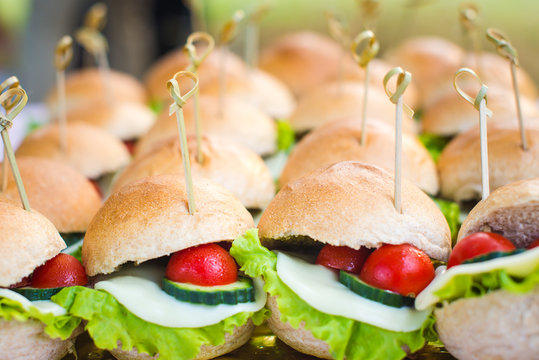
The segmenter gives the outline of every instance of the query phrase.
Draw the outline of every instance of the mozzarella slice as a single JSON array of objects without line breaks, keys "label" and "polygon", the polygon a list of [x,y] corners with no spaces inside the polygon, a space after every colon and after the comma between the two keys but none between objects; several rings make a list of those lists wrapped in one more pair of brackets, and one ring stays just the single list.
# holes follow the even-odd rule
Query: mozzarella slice
[{"label": "mozzarella slice", "polygon": [[538,269],[539,265],[539,247],[518,254],[494,259],[477,263],[463,264],[455,266],[438,274],[432,282],[416,297],[415,304],[416,309],[421,310],[428,308],[438,303],[441,299],[433,293],[442,288],[456,276],[464,274],[472,275],[476,274],[485,273],[497,270],[504,269],[512,276],[523,277]]},{"label": "mozzarella slice", "polygon": [[0,289],[0,297],[4,297],[17,302],[27,311],[32,307],[36,308],[40,313],[45,314],[50,313],[56,316],[60,316],[66,314],[66,310],[64,308],[49,300],[30,301],[25,297],[18,293],[9,289]]},{"label": "mozzarella slice", "polygon": [[339,282],[336,273],[320,265],[314,265],[279,251],[277,258],[277,273],[281,280],[297,295],[315,309],[328,314],[341,316],[379,327],[388,330],[402,332],[408,332],[420,329],[430,313],[430,309],[423,311],[418,311],[409,307],[395,308],[361,297]]}]

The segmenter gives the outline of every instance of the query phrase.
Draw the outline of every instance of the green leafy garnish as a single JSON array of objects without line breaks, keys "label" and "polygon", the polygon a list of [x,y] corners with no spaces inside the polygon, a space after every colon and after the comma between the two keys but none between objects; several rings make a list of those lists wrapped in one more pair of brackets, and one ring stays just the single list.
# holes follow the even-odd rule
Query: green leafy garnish
[{"label": "green leafy garnish", "polygon": [[283,120],[277,120],[277,144],[278,150],[283,151],[289,151],[295,143],[295,135],[294,131],[291,126],[287,121]]},{"label": "green leafy garnish", "polygon": [[446,219],[450,229],[453,245],[455,242],[461,225],[460,218],[460,208],[458,204],[454,202],[432,197],[431,198],[436,204]]},{"label": "green leafy garnish", "polygon": [[433,134],[424,133],[419,135],[419,139],[422,144],[426,147],[429,153],[436,163],[439,157],[446,145],[450,142],[451,138],[437,135]]}]

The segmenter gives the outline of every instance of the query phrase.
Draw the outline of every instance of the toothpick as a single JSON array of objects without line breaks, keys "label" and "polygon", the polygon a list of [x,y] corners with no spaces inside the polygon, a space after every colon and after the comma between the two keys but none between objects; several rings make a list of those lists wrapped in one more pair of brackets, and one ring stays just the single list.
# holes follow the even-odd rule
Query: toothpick
[{"label": "toothpick", "polygon": [[[366,127],[369,83],[369,63],[377,54],[379,50],[379,44],[374,33],[370,30],[366,30],[357,35],[352,44],[351,48],[353,57],[360,67],[365,69],[364,88],[363,100],[361,132],[360,145],[363,146],[366,140]],[[363,49],[358,53],[359,46],[363,46]]]},{"label": "toothpick", "polygon": [[[196,76],[199,67],[201,64],[213,50],[215,45],[215,42],[212,36],[204,32],[195,32],[188,37],[184,50],[187,54],[191,63],[187,70],[193,72]],[[197,162],[201,165],[204,161],[202,146],[202,133],[200,117],[199,94],[198,86],[194,95],[194,114],[196,134],[197,144]],[[206,47],[202,54],[199,57],[194,43],[202,41],[206,43]]]},{"label": "toothpick", "polygon": [[[188,198],[188,209],[190,216],[195,213],[196,209],[189,157],[183,111],[183,107],[188,99],[195,93],[198,87],[198,78],[194,73],[187,71],[180,71],[174,75],[174,77],[167,82],[167,87],[174,102],[170,107],[169,111],[169,115],[176,113],[177,122],[179,133],[183,164],[186,187]],[[185,95],[181,95],[178,79],[184,77],[190,78],[193,82],[193,86]]]},{"label": "toothpick", "polygon": [[59,108],[59,119],[60,141],[60,148],[63,153],[67,153],[67,144],[66,107],[65,78],[65,70],[69,64],[73,56],[72,39],[70,36],[63,36],[57,44],[55,54],[55,62],[57,82],[57,92]]},{"label": "toothpick", "polygon": [[248,65],[250,69],[256,68],[258,61],[259,39],[259,25],[261,20],[267,13],[270,8],[270,4],[266,2],[262,2],[249,13],[246,18],[247,18],[245,33],[245,37],[244,52],[245,61]]},{"label": "toothpick", "polygon": [[516,68],[519,64],[517,51],[512,46],[509,41],[500,31],[490,28],[487,31],[487,39],[491,41],[496,47],[497,53],[508,59],[510,63],[512,78],[512,82],[515,98],[516,107],[520,130],[521,140],[521,146],[524,151],[528,151],[528,145],[524,121],[522,113],[518,83],[517,78]]},{"label": "toothpick", "polygon": [[469,41],[470,45],[470,51],[473,51],[475,55],[475,65],[478,72],[481,73],[480,65],[481,65],[480,57],[481,53],[481,43],[479,37],[478,26],[478,18],[479,10],[476,4],[470,3],[469,4],[463,3],[459,8],[459,19],[462,26],[463,33],[465,38]]},{"label": "toothpick", "polygon": [[6,108],[6,104],[14,104],[8,112],[7,110],[5,116],[0,113],[0,133],[4,144],[4,148],[6,152],[19,193],[22,205],[25,210],[29,211],[31,210],[27,195],[22,180],[11,143],[8,133],[8,129],[12,126],[13,119],[17,116],[27,103],[27,93],[20,87],[16,87],[7,90],[0,95],[0,104]]},{"label": "toothpick", "polygon": [[[408,106],[403,104],[403,95],[412,78],[411,74],[400,67],[397,67],[390,70],[384,77],[383,82],[385,91],[392,103],[396,104],[396,119],[395,154],[395,166],[394,177],[395,181],[394,188],[394,206],[398,213],[402,213],[401,193],[402,175],[402,115],[403,109],[406,109],[411,118],[413,115],[413,111]],[[398,75],[397,79],[395,92],[393,94],[388,88],[388,82],[394,75]]]},{"label": "toothpick", "polygon": [[326,12],[326,15],[328,23],[328,29],[330,34],[341,46],[341,53],[339,59],[337,78],[338,86],[338,91],[340,95],[342,92],[344,69],[344,60],[348,49],[352,41],[350,37],[349,30],[342,20],[340,19],[334,14],[330,12]]},{"label": "toothpick", "polygon": [[[482,200],[486,199],[489,195],[490,191],[489,181],[488,160],[487,128],[487,116],[492,118],[492,111],[486,107],[486,98],[488,87],[482,83],[478,75],[472,70],[468,68],[461,68],[456,73],[454,77],[453,83],[456,90],[463,98],[471,104],[479,111],[480,139],[481,165],[482,189]],[[478,80],[481,85],[481,87],[475,99],[470,96],[460,88],[457,82],[459,78],[466,74],[474,76]]]},{"label": "toothpick", "polygon": [[234,14],[231,20],[228,21],[224,26],[220,34],[219,43],[222,49],[220,60],[219,94],[219,108],[218,113],[219,117],[223,117],[224,105],[224,100],[226,89],[226,61],[228,50],[228,45],[237,35],[237,31],[239,24],[246,14],[241,10],[237,10]]},{"label": "toothpick", "polygon": [[374,29],[375,22],[377,17],[379,13],[379,4],[380,6],[379,0],[359,0],[359,5],[363,14],[363,21],[366,29]]},{"label": "toothpick", "polygon": [[[8,166],[7,149],[4,144],[4,150],[2,166],[2,175],[1,179],[0,192],[4,192],[7,188],[8,172]],[[11,76],[0,84],[0,93],[2,93],[9,89],[20,87],[20,82],[16,76]],[[6,112],[10,111],[16,105],[14,97],[10,97],[12,98],[7,99],[4,104],[2,104]]]}]

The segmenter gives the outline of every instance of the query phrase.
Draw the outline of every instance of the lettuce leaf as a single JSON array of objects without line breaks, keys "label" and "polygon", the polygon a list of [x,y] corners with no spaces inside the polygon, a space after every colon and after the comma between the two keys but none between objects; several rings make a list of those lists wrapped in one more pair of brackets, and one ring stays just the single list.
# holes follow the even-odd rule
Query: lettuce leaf
[{"label": "lettuce leaf", "polygon": [[15,320],[20,322],[24,322],[32,319],[41,321],[45,326],[44,332],[52,338],[60,338],[64,340],[70,337],[74,330],[79,326],[81,319],[68,314],[59,316],[54,316],[52,313],[44,314],[40,312],[35,308],[31,307],[27,310],[18,302],[4,297],[0,297],[0,318],[7,320]]},{"label": "lettuce leaf", "polygon": [[277,146],[278,150],[287,152],[291,149],[295,142],[295,135],[294,131],[291,126],[287,121],[283,120],[277,120]]},{"label": "lettuce leaf", "polygon": [[252,277],[263,276],[265,283],[265,290],[271,295],[277,297],[277,302],[281,315],[281,321],[289,323],[293,328],[298,328],[302,324],[317,338],[329,343],[330,351],[334,358],[351,360],[362,359],[403,359],[407,354],[402,348],[408,348],[410,352],[415,352],[424,346],[426,340],[424,334],[425,330],[430,331],[431,327],[429,321],[425,322],[423,328],[416,331],[405,333],[386,330],[364,323],[338,316],[330,315],[319,311],[313,308],[300,298],[281,281],[276,272],[277,255],[260,245],[256,228],[251,230],[234,240],[230,253],[241,266],[241,270]]},{"label": "lettuce leaf", "polygon": [[451,138],[449,137],[445,137],[434,134],[424,133],[419,135],[419,139],[422,144],[426,147],[429,153],[436,163],[446,145],[450,142]]},{"label": "lettuce leaf", "polygon": [[530,292],[535,286],[539,285],[539,266],[532,273],[524,278],[516,278],[508,274],[506,270],[502,269],[485,273],[475,274],[471,275],[467,274],[458,275],[452,278],[445,286],[434,292],[434,295],[438,296],[441,301],[451,301],[463,298],[479,297],[491,291],[502,289],[512,293],[522,294]]},{"label": "lettuce leaf", "polygon": [[261,324],[268,315],[268,310],[264,309],[254,313],[248,312],[239,313],[213,325],[200,328],[169,328],[147,322],[137,317],[129,311],[112,296],[106,292],[78,286],[64,289],[51,299],[64,308],[71,314],[87,321],[86,329],[98,348],[110,350],[117,348],[120,342],[123,350],[131,350],[135,347],[139,353],[146,353],[152,356],[158,353],[162,359],[192,359],[198,354],[201,346],[206,344],[219,345],[225,343],[225,333],[232,333],[235,327],[243,326],[250,318],[256,326]]},{"label": "lettuce leaf", "polygon": [[460,217],[460,208],[458,204],[454,202],[440,199],[439,198],[431,197],[431,198],[436,204],[446,219],[450,229],[453,245],[456,241],[457,237],[461,224],[459,217]]}]

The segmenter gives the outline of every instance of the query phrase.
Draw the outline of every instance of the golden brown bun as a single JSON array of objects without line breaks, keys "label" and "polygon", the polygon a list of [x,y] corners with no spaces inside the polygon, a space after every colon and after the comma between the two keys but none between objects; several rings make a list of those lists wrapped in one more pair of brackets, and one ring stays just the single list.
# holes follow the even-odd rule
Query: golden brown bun
[{"label": "golden brown bun", "polygon": [[23,142],[16,152],[17,156],[31,156],[49,158],[70,165],[88,178],[95,179],[107,173],[115,172],[129,162],[130,156],[126,147],[118,138],[98,128],[82,123],[69,123],[67,127],[67,153],[65,154],[61,151],[59,139],[59,128],[57,124],[52,124],[41,128],[30,134]]},{"label": "golden brown bun", "polygon": [[[226,80],[226,99],[230,96],[238,98],[257,107],[269,115],[274,118],[288,118],[293,111],[296,105],[293,95],[283,82],[268,73],[258,69],[250,69],[241,77],[235,77]],[[218,96],[220,91],[220,86],[219,82],[213,82],[204,87],[201,91],[202,94],[207,95]]]},{"label": "golden brown bun", "polygon": [[289,183],[281,190],[263,213],[258,226],[261,239],[270,245],[298,236],[305,236],[320,242],[338,246],[344,245],[357,249],[361,246],[377,248],[384,244],[411,244],[422,250],[432,258],[447,259],[450,251],[450,232],[446,220],[434,202],[418,188],[406,179],[402,180],[402,213],[398,213],[394,207],[394,183],[392,175],[378,167],[353,161],[345,161],[317,170],[293,182]]},{"label": "golden brown bun", "polygon": [[[529,149],[525,152],[521,147],[520,131],[515,119],[512,123],[496,123],[489,126],[487,132],[490,190],[492,191],[504,185],[524,179],[539,177],[539,168],[536,163],[539,156],[539,127],[528,126],[526,131]],[[480,198],[482,189],[481,182],[480,136],[478,126],[455,137],[444,149],[438,161],[438,166],[442,197],[460,202]]]},{"label": "golden brown bun", "polygon": [[[364,87],[362,83],[356,82],[345,82],[343,83],[330,83],[314,88],[308,92],[300,99],[296,108],[290,119],[290,123],[294,130],[298,132],[305,132],[320,126],[323,124],[337,121],[347,118],[356,118],[359,122],[362,117]],[[390,124],[394,127],[396,107],[389,99],[386,94],[375,90],[371,89],[368,94],[367,118],[374,119]],[[416,123],[404,113],[403,118],[403,131],[411,133],[416,133]]]},{"label": "golden brown bun", "polygon": [[105,101],[96,101],[88,106],[75,108],[67,112],[66,117],[68,122],[81,122],[89,124],[105,130],[123,140],[130,140],[138,138],[147,132],[154,123],[156,117],[149,107],[143,104],[128,102],[117,102],[110,104]]},{"label": "golden brown bun", "polygon": [[441,340],[449,352],[458,359],[469,360],[501,359],[508,360],[535,359],[539,353],[539,339],[537,335],[539,331],[539,286],[535,286],[533,290],[525,294],[515,294],[499,290],[477,297],[457,300],[434,311],[436,318],[436,328]]},{"label": "golden brown bun", "polygon": [[[187,139],[192,173],[209,179],[231,191],[241,202],[246,208],[264,208],[271,200],[275,193],[275,186],[271,173],[261,158],[255,153],[241,145],[225,141],[216,137],[203,137],[202,146],[202,152],[204,156],[204,162],[200,165],[197,160],[197,146],[195,137],[191,136]],[[174,136],[168,140],[162,143],[161,147],[131,163],[117,178],[113,186],[113,192],[118,190],[125,185],[149,176],[164,174],[179,174],[183,175],[184,171],[182,161],[180,144],[178,136]]]},{"label": "golden brown bun", "polygon": [[[85,69],[69,72],[66,77],[65,87],[66,91],[66,106],[68,110],[81,107],[86,108],[95,101],[99,102],[104,100],[108,97],[107,89],[104,85],[104,80],[103,75],[98,68],[85,68]],[[148,102],[148,97],[144,86],[134,77],[128,74],[111,69],[108,73],[110,90],[115,103],[120,102],[132,102],[144,105]],[[57,112],[58,103],[56,86],[50,89],[46,97],[46,101],[53,113]]]},{"label": "golden brown bun", "polygon": [[[28,198],[32,208],[36,210],[50,220],[59,232],[65,233],[74,232],[84,232],[95,214],[101,206],[101,197],[90,181],[71,167],[62,163],[44,158],[18,157],[17,162]],[[6,190],[0,193],[0,197],[13,202],[16,206],[22,206],[16,185],[10,171]]]},{"label": "golden brown bun", "polygon": [[293,328],[291,325],[280,320],[280,312],[278,308],[277,302],[275,297],[269,295],[266,306],[271,312],[271,317],[267,319],[268,326],[279,339],[296,350],[302,353],[314,356],[318,358],[327,359],[334,359],[329,352],[329,345],[325,342],[314,337],[310,331],[304,329],[304,326],[301,326],[297,329]]},{"label": "golden brown bun", "polygon": [[[171,97],[167,87],[167,82],[178,72],[186,69],[190,64],[187,56],[180,48],[167,54],[154,63],[145,76],[144,82],[153,100],[170,102]],[[202,92],[206,86],[213,83],[219,83],[220,79],[222,54],[226,54],[225,64],[226,68],[226,79],[245,76],[245,66],[242,60],[234,54],[221,48],[216,48],[210,54],[202,63],[198,69],[197,73],[199,80],[199,88]],[[188,90],[189,82],[181,82],[180,87],[183,93]],[[198,48],[200,54],[204,48]]]},{"label": "golden brown bun", "polygon": [[352,58],[338,43],[324,35],[307,31],[288,34],[277,39],[274,43],[263,50],[260,56],[260,68],[273,75],[285,83],[296,96],[300,97],[307,91],[326,82],[336,78],[339,70],[342,52],[346,52],[343,65],[345,69],[357,67]]},{"label": "golden brown bun", "polygon": [[21,322],[15,320],[7,321],[0,318],[0,358],[7,360],[60,360],[69,352],[74,350],[75,337],[79,335],[82,331],[82,325],[75,330],[70,338],[66,340],[62,340],[59,338],[53,339],[44,333],[44,324],[37,320],[29,320]]},{"label": "golden brown bun", "polygon": [[[395,153],[394,147],[395,141],[395,130],[385,123],[375,122],[367,124],[366,143],[363,147],[360,143],[361,135],[361,121],[357,119],[341,121],[324,125],[305,136],[292,151],[280,177],[279,184],[282,186],[314,170],[340,161],[353,160],[373,164],[393,173]],[[430,194],[436,194],[438,190],[438,178],[436,166],[425,147],[413,136],[403,134],[403,175],[420,188]]]},{"label": "golden brown bun", "polygon": [[20,207],[4,201],[0,201],[0,249],[0,287],[6,287],[15,284],[34,271],[35,268],[41,265],[58,254],[66,245],[58,233],[53,224],[42,215],[34,211],[27,211]]},{"label": "golden brown bun", "polygon": [[139,263],[175,252],[196,245],[224,240],[232,240],[254,226],[252,217],[242,204],[227,190],[202,178],[193,178],[196,209],[195,215],[189,215],[186,190],[183,178],[178,175],[158,175],[127,185],[109,197],[91,222],[83,242],[82,255],[83,263],[87,272],[91,276],[101,273],[111,273],[120,265],[129,261]]},{"label": "golden brown bun", "polygon": [[[438,96],[436,100],[432,102],[424,108],[422,120],[422,127],[424,132],[447,136],[454,135],[468,130],[478,124],[479,119],[478,111],[469,103],[458,94],[452,86],[446,88],[445,93]],[[487,107],[492,110],[494,116],[488,119],[489,123],[500,121],[504,121],[509,118],[516,119],[517,115],[513,91],[509,88],[504,88],[497,85],[493,85],[488,87],[487,96]],[[529,118],[538,115],[538,109],[536,103],[525,97],[521,97],[521,108],[524,117]],[[472,95],[477,93],[478,89],[478,84],[474,83],[468,83],[460,86],[465,92]]]},{"label": "golden brown bun", "polygon": [[387,54],[386,58],[390,63],[397,64],[412,74],[412,81],[417,87],[422,97],[426,97],[441,81],[452,81],[454,74],[462,65],[465,54],[461,48],[447,40],[439,37],[415,37],[405,41]]},{"label": "golden brown bun", "polygon": [[[199,96],[201,126],[203,134],[211,136],[218,136],[243,145],[260,155],[272,154],[276,149],[276,140],[277,134],[275,122],[267,115],[254,106],[231,97],[227,98],[224,106],[222,118],[219,113],[219,101],[217,97],[207,96]],[[170,116],[167,107],[159,116],[153,127],[140,139],[135,149],[135,157],[137,158],[155,149],[156,144],[178,134],[176,114]],[[193,101],[189,101],[184,107],[184,116],[187,134],[195,134],[194,113]]]},{"label": "golden brown bun", "polygon": [[483,231],[494,232],[502,235],[512,241],[518,249],[526,247],[539,237],[539,224],[537,220],[539,217],[539,178],[534,178],[513,183],[503,186],[492,192],[488,198],[478,203],[468,215],[459,231],[458,240],[476,232]]},{"label": "golden brown bun", "polygon": [[[228,333],[225,334],[225,343],[217,346],[205,345],[201,346],[199,354],[192,360],[203,360],[212,359],[230,352],[244,345],[250,338],[254,330],[254,326],[250,319],[246,324],[235,328],[232,334]],[[126,351],[118,349],[109,351],[117,360],[146,360],[159,358],[158,353],[156,356],[152,357],[144,353],[138,353],[135,348],[131,351]]]}]

